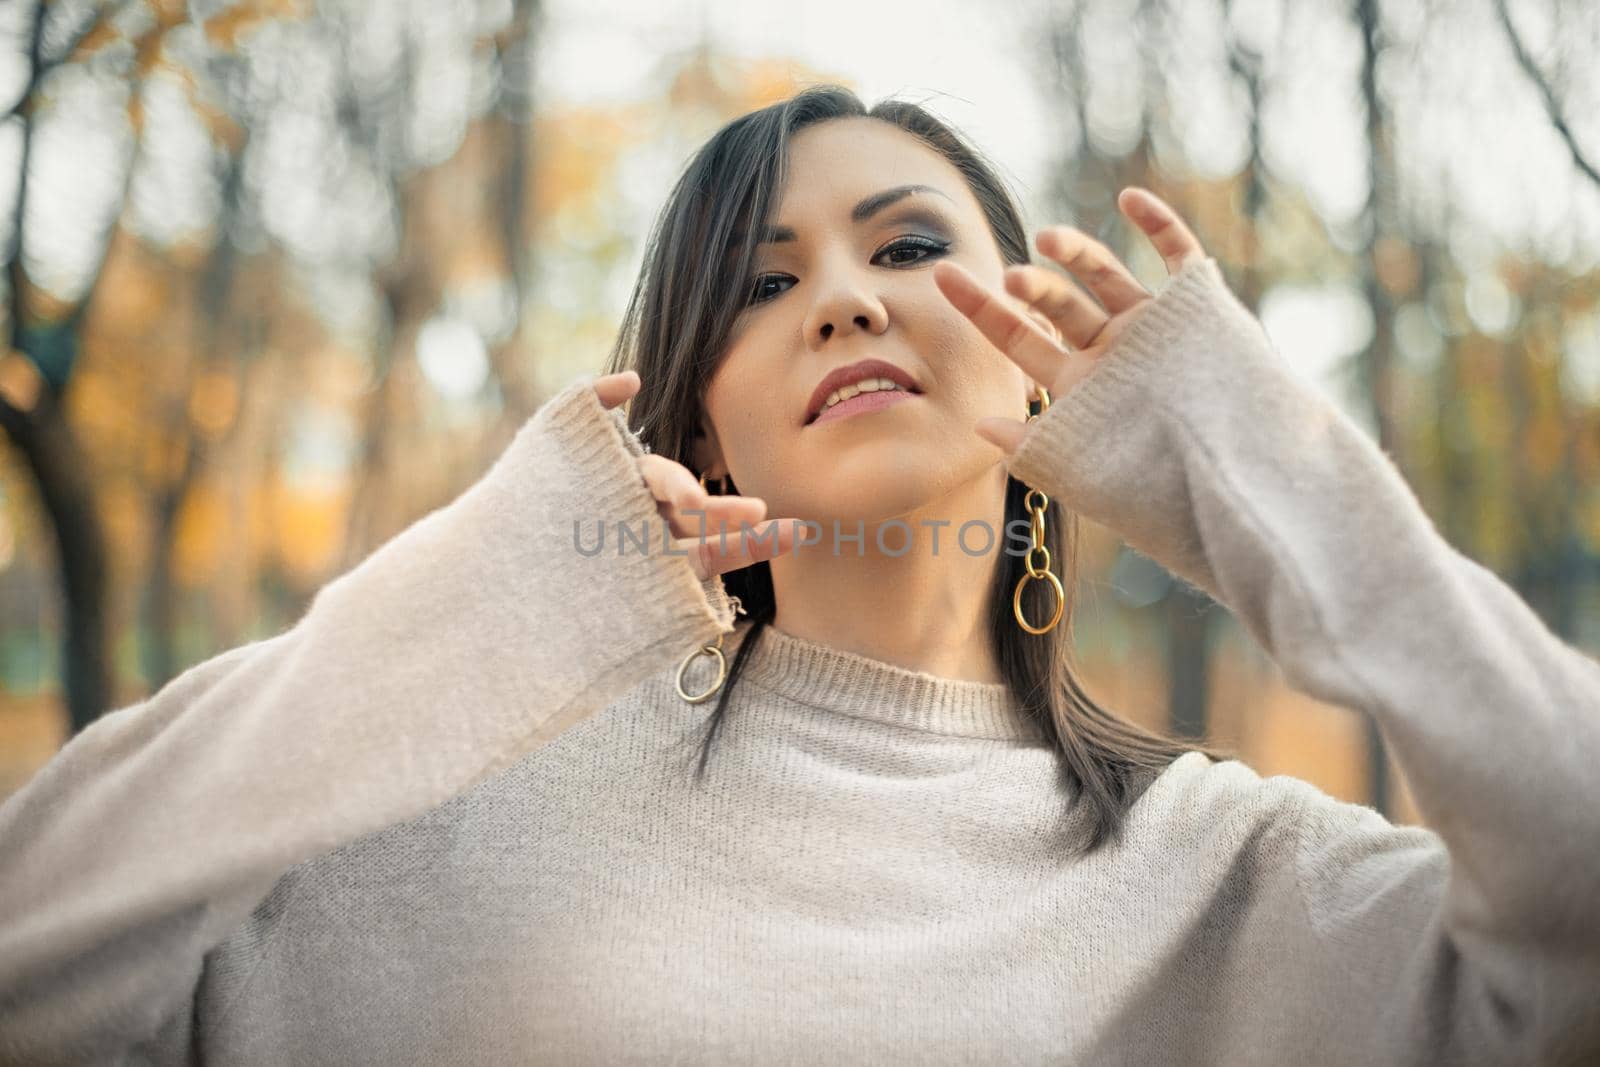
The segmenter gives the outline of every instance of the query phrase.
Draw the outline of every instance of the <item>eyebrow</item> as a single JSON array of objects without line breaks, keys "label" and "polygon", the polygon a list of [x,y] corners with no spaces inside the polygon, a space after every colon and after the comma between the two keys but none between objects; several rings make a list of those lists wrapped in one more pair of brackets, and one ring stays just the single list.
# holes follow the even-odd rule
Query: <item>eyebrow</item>
[{"label": "eyebrow", "polygon": [[[931,186],[919,184],[908,184],[890,188],[864,198],[853,207],[850,214],[852,223],[861,223],[884,209],[908,196],[918,193],[932,193],[951,200],[943,191]],[[758,244],[791,242],[798,240],[795,231],[788,226],[770,226],[764,229]]]}]

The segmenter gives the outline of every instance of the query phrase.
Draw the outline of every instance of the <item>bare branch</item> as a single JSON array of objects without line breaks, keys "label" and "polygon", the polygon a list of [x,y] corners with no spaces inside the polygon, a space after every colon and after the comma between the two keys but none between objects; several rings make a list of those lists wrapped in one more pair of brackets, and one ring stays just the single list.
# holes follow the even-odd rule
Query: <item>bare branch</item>
[{"label": "bare branch", "polygon": [[1600,171],[1586,156],[1576,141],[1572,131],[1562,114],[1560,105],[1548,80],[1535,63],[1510,18],[1505,0],[1495,0],[1496,11],[1519,64],[1540,95],[1552,124],[1567,146],[1575,164],[1591,181],[1600,187]]}]

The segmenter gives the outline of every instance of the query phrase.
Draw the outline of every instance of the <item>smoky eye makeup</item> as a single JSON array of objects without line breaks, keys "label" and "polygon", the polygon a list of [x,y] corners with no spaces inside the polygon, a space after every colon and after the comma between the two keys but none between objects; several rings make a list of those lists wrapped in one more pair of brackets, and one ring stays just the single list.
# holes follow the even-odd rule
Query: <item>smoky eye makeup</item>
[{"label": "smoky eye makeup", "polygon": [[[863,233],[881,233],[886,236],[873,247],[892,246],[897,240],[909,240],[923,244],[932,243],[938,245],[939,252],[948,252],[957,245],[955,227],[941,212],[930,206],[912,204],[901,205],[863,226]],[[908,226],[917,228],[908,233]]]},{"label": "smoky eye makeup", "polygon": [[[911,203],[897,205],[869,223],[871,231],[887,233],[887,238],[874,254],[874,258],[906,249],[920,249],[925,253],[914,260],[902,261],[896,264],[902,268],[915,266],[951,252],[956,247],[955,228],[942,212],[930,205]],[[760,287],[784,276],[774,268],[758,269],[746,284],[744,308],[755,307],[780,293],[767,294]],[[917,227],[913,232],[906,232],[911,227]]]},{"label": "smoky eye makeup", "polygon": [[920,205],[907,205],[887,214],[875,224],[881,229],[892,229],[911,223],[920,224],[929,230],[929,236],[938,238],[948,243],[954,243],[954,229],[941,213],[934,208]]}]

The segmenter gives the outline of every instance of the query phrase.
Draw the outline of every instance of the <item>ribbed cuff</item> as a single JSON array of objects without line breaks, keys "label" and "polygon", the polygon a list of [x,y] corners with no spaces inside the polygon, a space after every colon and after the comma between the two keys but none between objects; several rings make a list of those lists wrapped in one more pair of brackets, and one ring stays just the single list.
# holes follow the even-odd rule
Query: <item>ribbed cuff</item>
[{"label": "ribbed cuff", "polygon": [[667,552],[661,540],[667,534],[655,501],[638,468],[637,457],[645,454],[641,443],[628,427],[621,409],[605,409],[593,388],[594,376],[578,380],[550,399],[532,422],[540,422],[567,459],[579,484],[587,488],[582,517],[600,518],[610,531],[619,523],[637,531],[643,523],[651,538],[647,552],[607,553],[606,562],[615,565],[623,581],[618,590],[630,611],[651,613],[659,624],[675,633],[693,631],[685,646],[732,630],[734,617],[719,575],[703,582],[695,573],[686,555]]},{"label": "ribbed cuff", "polygon": [[1182,267],[1102,355],[1092,370],[1031,423],[1007,465],[1013,477],[1050,495],[1067,508],[1111,528],[1132,546],[1198,587],[1216,596],[1215,578],[1189,514],[1188,423],[1246,416],[1261,396],[1281,396],[1293,378],[1271,362],[1279,358],[1257,321],[1229,290],[1214,258],[1208,257]]}]

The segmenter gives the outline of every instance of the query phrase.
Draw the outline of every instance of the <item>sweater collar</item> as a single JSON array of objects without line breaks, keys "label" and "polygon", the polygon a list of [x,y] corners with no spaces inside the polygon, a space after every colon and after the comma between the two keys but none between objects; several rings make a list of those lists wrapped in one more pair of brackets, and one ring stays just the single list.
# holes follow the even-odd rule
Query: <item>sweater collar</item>
[{"label": "sweater collar", "polygon": [[[1043,732],[1026,716],[1006,684],[953,679],[909,669],[795,636],[765,625],[743,668],[737,687],[747,682],[815,709],[931,733],[1003,740],[1043,741]],[[729,642],[730,652],[742,644],[750,625],[742,620],[737,628],[738,643]]]}]

